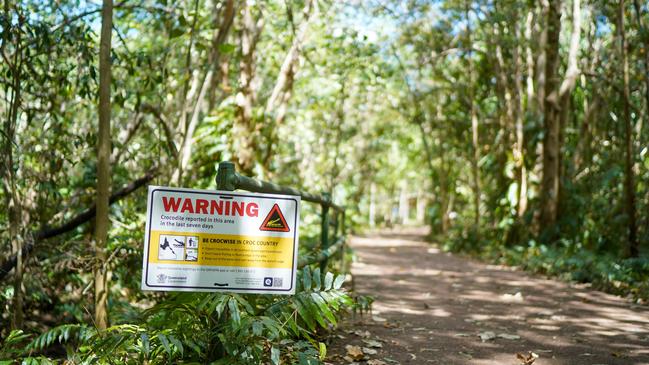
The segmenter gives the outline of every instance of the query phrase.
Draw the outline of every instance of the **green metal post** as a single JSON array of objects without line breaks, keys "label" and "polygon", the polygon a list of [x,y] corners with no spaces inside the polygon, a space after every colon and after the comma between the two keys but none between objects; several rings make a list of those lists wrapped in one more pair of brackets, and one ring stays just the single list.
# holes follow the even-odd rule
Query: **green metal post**
[{"label": "green metal post", "polygon": [[233,191],[236,189],[238,181],[234,163],[227,161],[219,162],[216,179],[217,188],[218,190]]},{"label": "green metal post", "polygon": [[341,222],[340,223],[341,232],[341,236],[343,240],[343,244],[341,247],[341,263],[340,272],[344,274],[345,274],[345,245],[346,239],[345,234],[346,236],[345,227],[345,211],[344,209],[340,211]]},{"label": "green metal post", "polygon": [[[322,211],[321,222],[321,249],[326,250],[329,246],[328,234],[329,226],[329,204],[321,204]],[[321,272],[325,273],[328,262],[328,258],[325,258],[321,263]],[[326,200],[330,200],[330,194],[323,191],[322,195]]]},{"label": "green metal post", "polygon": [[334,211],[333,233],[333,239],[334,241],[338,238],[339,234],[339,222],[340,212],[338,211]]}]

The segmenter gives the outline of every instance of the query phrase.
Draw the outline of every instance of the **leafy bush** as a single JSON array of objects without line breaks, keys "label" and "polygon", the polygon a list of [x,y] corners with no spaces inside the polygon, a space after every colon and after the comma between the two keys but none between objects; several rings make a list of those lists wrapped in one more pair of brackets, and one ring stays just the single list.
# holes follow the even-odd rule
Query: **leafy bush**
[{"label": "leafy bush", "polygon": [[[200,363],[229,364],[257,364],[262,363],[279,364],[282,359],[287,363],[310,364],[320,364],[326,353],[326,346],[317,340],[319,332],[335,326],[342,311],[352,306],[352,300],[341,288],[345,277],[328,272],[323,275],[318,267],[312,271],[308,266],[299,271],[297,293],[293,296],[246,295],[213,293],[173,293],[167,299],[140,313],[135,323],[118,323],[102,332],[87,324],[66,324],[55,327],[33,338],[21,331],[12,331],[0,349],[0,359],[21,359],[26,363],[50,363],[52,356],[48,356],[49,352],[65,350],[65,359],[73,363],[92,364],[116,363],[135,364]],[[132,315],[124,317],[132,319]]]}]

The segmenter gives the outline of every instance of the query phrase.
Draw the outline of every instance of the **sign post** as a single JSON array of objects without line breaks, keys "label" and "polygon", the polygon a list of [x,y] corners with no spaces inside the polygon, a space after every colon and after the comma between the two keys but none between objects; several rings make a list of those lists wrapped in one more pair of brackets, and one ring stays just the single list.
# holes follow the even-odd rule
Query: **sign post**
[{"label": "sign post", "polygon": [[297,266],[298,236],[300,196],[262,194],[149,186],[143,261],[142,289],[164,291],[223,291],[243,293],[276,294],[294,294]]}]

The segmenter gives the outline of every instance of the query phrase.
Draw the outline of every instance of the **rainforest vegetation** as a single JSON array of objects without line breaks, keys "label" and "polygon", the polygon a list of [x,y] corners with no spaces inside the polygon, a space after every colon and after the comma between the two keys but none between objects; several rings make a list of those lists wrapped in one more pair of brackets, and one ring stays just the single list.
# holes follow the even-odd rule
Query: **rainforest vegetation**
[{"label": "rainforest vegetation", "polygon": [[[325,192],[346,209],[346,224],[356,232],[378,226],[428,224],[432,241],[447,249],[579,282],[642,301],[649,299],[649,7],[640,0],[446,1],[215,0],[73,1],[4,0],[0,12],[0,308],[0,362],[51,363],[285,363],[320,364],[326,355],[326,334],[346,312],[364,310],[372,299],[354,296],[345,280],[345,265],[308,265],[299,271],[296,296],[148,292],[140,290],[147,184],[216,190],[216,165],[231,160],[240,174],[316,193]],[[301,216],[300,256],[316,254],[320,231],[319,206],[304,204]]]}]

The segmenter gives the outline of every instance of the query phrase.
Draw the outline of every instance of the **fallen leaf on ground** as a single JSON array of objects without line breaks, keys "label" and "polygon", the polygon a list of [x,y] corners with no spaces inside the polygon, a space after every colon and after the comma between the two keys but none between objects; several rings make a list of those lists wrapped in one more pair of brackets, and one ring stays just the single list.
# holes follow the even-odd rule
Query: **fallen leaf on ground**
[{"label": "fallen leaf on ground", "polygon": [[409,354],[411,358],[411,360],[415,360],[417,358],[415,354],[411,353],[409,353]]},{"label": "fallen leaf on ground", "polygon": [[454,335],[457,337],[468,337],[471,335],[464,333],[458,333]]},{"label": "fallen leaf on ground", "polygon": [[511,302],[522,302],[523,300],[523,295],[519,292],[514,293],[516,294],[509,294],[507,293],[502,295],[501,297],[504,301]]},{"label": "fallen leaf on ground", "polygon": [[377,316],[373,316],[372,319],[373,321],[378,322],[386,322],[387,320],[387,319]]},{"label": "fallen leaf on ground", "polygon": [[366,330],[364,331],[358,330],[356,330],[352,333],[360,337],[366,338],[371,336],[371,334],[370,332]]},{"label": "fallen leaf on ground", "polygon": [[371,348],[363,347],[362,350],[363,353],[369,355],[376,355],[378,351]]},{"label": "fallen leaf on ground", "polygon": [[361,346],[346,345],[345,348],[349,357],[354,360],[359,360],[363,359],[365,355],[364,354],[360,347]]},{"label": "fallen leaf on ground", "polygon": [[484,342],[495,339],[496,338],[496,334],[494,332],[490,331],[487,331],[479,333],[479,337],[481,338],[482,342]]},{"label": "fallen leaf on ground", "polygon": [[378,348],[382,348],[382,344],[378,341],[374,340],[369,339],[371,340],[363,339],[365,340],[361,340],[369,347]]},{"label": "fallen leaf on ground", "polygon": [[373,359],[372,359],[367,362],[367,365],[387,365],[387,363],[381,360]]},{"label": "fallen leaf on ground", "polygon": [[509,340],[517,340],[521,338],[520,336],[512,334],[505,333],[501,333],[497,335],[497,337]]},{"label": "fallen leaf on ground", "polygon": [[529,353],[528,351],[528,355],[520,354],[522,353],[517,353],[516,356],[519,361],[521,361],[521,365],[532,365],[539,356],[535,353],[530,351]]},{"label": "fallen leaf on ground", "polygon": [[417,327],[419,328],[414,328],[411,330],[416,331],[426,331],[427,329],[423,327]]}]

